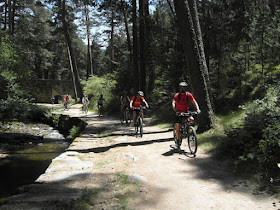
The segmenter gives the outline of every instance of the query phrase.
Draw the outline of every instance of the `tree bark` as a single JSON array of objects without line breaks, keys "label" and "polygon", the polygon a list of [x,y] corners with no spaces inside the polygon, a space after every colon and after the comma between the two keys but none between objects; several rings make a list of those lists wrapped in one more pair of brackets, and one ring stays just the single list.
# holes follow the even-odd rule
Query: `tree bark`
[{"label": "tree bark", "polygon": [[114,65],[115,59],[114,44],[114,10],[112,6],[111,11],[111,71],[112,73],[115,69],[115,63]]},{"label": "tree bark", "polygon": [[208,92],[212,106],[213,104],[213,99],[212,94],[210,81],[209,76],[208,68],[205,55],[201,29],[199,19],[197,8],[196,0],[189,0],[190,4],[190,8],[194,27],[197,39],[197,42],[200,55],[202,63],[203,70],[205,77],[205,78],[207,85]]},{"label": "tree bark", "polygon": [[139,68],[138,64],[139,60],[138,57],[139,53],[138,44],[138,26],[137,15],[137,11],[136,0],[132,0],[133,16],[132,18],[133,22],[133,62],[134,78],[133,78],[135,82],[134,83],[134,90],[135,92],[138,91],[139,87]]},{"label": "tree bark", "polygon": [[139,0],[139,17],[140,21],[139,26],[139,39],[140,47],[139,45],[140,54],[139,52],[140,57],[139,62],[140,60],[140,89],[145,92],[146,88],[146,35],[145,16],[145,10],[144,5],[145,7],[144,0]]},{"label": "tree bark", "polygon": [[94,74],[93,67],[92,58],[92,54],[90,40],[90,24],[89,13],[88,9],[85,4],[85,12],[86,20],[87,40],[88,46],[87,63],[87,79],[89,76]]},{"label": "tree bark", "polygon": [[69,54],[70,54],[69,58],[72,65],[73,70],[72,72],[74,75],[75,80],[72,82],[75,84],[72,84],[76,87],[77,93],[76,100],[79,98],[81,100],[83,96],[83,91],[80,82],[76,60],[74,54],[74,50],[72,45],[72,41],[69,33],[68,24],[66,20],[66,13],[65,4],[65,0],[59,0],[59,4],[61,9],[61,15],[64,33],[67,47],[68,48],[67,51],[69,50]]},{"label": "tree bark", "polygon": [[126,11],[125,9],[123,0],[121,0],[122,10],[124,18],[125,26],[126,33],[127,37],[127,45],[129,46],[127,46],[130,53],[130,60],[132,63],[132,55],[133,55],[132,51],[132,47],[130,35],[129,30],[128,24]]},{"label": "tree bark", "polygon": [[184,37],[183,42],[184,52],[189,68],[190,76],[194,90],[195,90],[194,94],[202,112],[198,120],[199,122],[199,126],[198,131],[200,132],[205,131],[209,129],[214,126],[214,120],[212,107],[208,91],[207,82],[206,83],[205,72],[203,62],[199,50],[197,40],[197,36],[195,32],[194,22],[193,21],[188,1],[180,0],[174,0],[175,9],[177,18],[182,36]]}]

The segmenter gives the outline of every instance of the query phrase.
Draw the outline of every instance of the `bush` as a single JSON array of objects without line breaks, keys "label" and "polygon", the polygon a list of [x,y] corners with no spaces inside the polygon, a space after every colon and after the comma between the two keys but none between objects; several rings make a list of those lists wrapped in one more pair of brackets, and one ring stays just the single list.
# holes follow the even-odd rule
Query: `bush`
[{"label": "bush", "polygon": [[[237,167],[244,166],[244,162],[248,164],[253,168],[260,173],[263,179],[268,180],[276,180],[280,178],[279,173],[278,163],[280,163],[280,100],[279,96],[280,90],[280,86],[275,85],[268,88],[266,95],[262,100],[255,100],[252,105],[249,106],[246,111],[246,116],[242,124],[228,132],[228,136],[234,141],[234,148],[237,150],[235,154],[238,159],[236,162]],[[262,168],[262,172],[258,170]]]},{"label": "bush", "polygon": [[100,77],[94,76],[90,77],[87,81],[83,81],[82,83],[84,86],[84,93],[88,96],[90,101],[89,106],[90,109],[97,110],[97,106],[98,100],[101,94],[102,94],[105,99],[104,108],[104,110],[108,112],[112,107],[116,106],[116,99],[119,103],[119,99],[113,94],[113,90],[114,90],[116,85],[116,81],[110,77],[112,76],[110,75],[105,75],[107,76]]}]

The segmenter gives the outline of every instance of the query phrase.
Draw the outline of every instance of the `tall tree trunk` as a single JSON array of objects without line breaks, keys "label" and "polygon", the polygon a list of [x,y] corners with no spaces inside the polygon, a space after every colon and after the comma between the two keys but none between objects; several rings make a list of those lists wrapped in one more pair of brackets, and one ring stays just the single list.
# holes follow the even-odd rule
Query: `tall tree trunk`
[{"label": "tall tree trunk", "polygon": [[112,10],[111,13],[111,71],[112,73],[115,69],[115,57],[114,53],[115,55],[114,50],[114,8],[110,9]]},{"label": "tall tree trunk", "polygon": [[132,19],[133,21],[133,62],[134,78],[133,78],[135,82],[134,83],[134,91],[136,92],[139,88],[139,68],[138,64],[139,60],[138,57],[139,53],[138,44],[138,26],[137,15],[137,11],[136,0],[132,0],[133,15]]},{"label": "tall tree trunk", "polygon": [[80,83],[80,79],[79,77],[77,65],[76,60],[74,54],[74,50],[72,46],[72,41],[69,33],[68,24],[66,20],[66,13],[65,4],[65,0],[59,0],[59,4],[61,9],[61,15],[63,27],[66,43],[66,44],[69,49],[68,48],[70,56],[69,57],[69,58],[72,65],[75,81],[73,81],[77,91],[77,100],[78,98],[81,100],[83,96],[83,92],[82,87]]},{"label": "tall tree trunk", "polygon": [[210,81],[209,76],[208,68],[205,55],[201,29],[200,24],[197,8],[196,0],[189,0],[190,4],[190,8],[194,27],[197,39],[197,42],[200,55],[202,63],[203,70],[205,78],[207,84],[208,92],[212,106],[213,104],[213,99],[212,94]]},{"label": "tall tree trunk", "polygon": [[199,126],[198,131],[205,131],[209,129],[214,126],[213,112],[208,90],[207,84],[205,76],[205,71],[202,59],[199,50],[197,40],[197,36],[195,32],[194,22],[193,21],[188,1],[180,0],[174,0],[175,10],[176,10],[176,14],[180,28],[180,31],[182,35],[183,39],[184,53],[187,61],[190,68],[190,77],[192,81],[193,86],[196,99],[198,102],[202,112],[199,118]]},{"label": "tall tree trunk", "polygon": [[[124,74],[124,81],[131,81],[131,78],[133,78],[133,71],[130,70],[132,70],[131,67],[133,64],[133,53],[132,48],[131,39],[129,31],[127,16],[127,13],[125,7],[124,2],[125,1],[121,0],[121,7],[124,19],[126,33],[127,39],[127,48],[129,52],[129,61],[127,67],[127,72],[128,73]],[[124,90],[125,89],[129,90],[132,86],[132,82],[125,82]]]},{"label": "tall tree trunk", "polygon": [[128,24],[126,11],[125,9],[123,0],[121,0],[122,10],[125,24],[125,28],[127,37],[127,41],[128,49],[130,53],[130,60],[132,63],[132,55],[133,55],[132,51],[132,47],[130,35],[129,30]]},{"label": "tall tree trunk", "polygon": [[8,0],[8,24],[9,34],[12,35],[12,23],[13,19],[12,14],[12,0]]},{"label": "tall tree trunk", "polygon": [[139,0],[139,17],[140,21],[139,26],[139,38],[140,48],[139,46],[140,54],[140,89],[145,92],[146,88],[146,35],[145,16],[145,10],[144,5],[145,7],[144,0]]},{"label": "tall tree trunk", "polygon": [[11,21],[11,28],[12,26],[11,31],[11,35],[14,35],[15,25],[15,16],[16,4],[16,0],[13,1],[12,10],[12,21],[11,19],[12,23]]},{"label": "tall tree trunk", "polygon": [[66,43],[67,47],[67,51],[69,60],[70,67],[72,78],[73,86],[75,97],[76,98],[78,98],[76,85],[74,84],[76,84],[76,80],[73,68],[73,65],[71,57],[70,49],[68,45]]},{"label": "tall tree trunk", "polygon": [[7,29],[7,22],[8,8],[8,4],[7,0],[5,0],[4,13],[4,18],[3,25],[4,23],[3,30],[5,30]]},{"label": "tall tree trunk", "polygon": [[145,0],[145,17],[146,35],[146,54],[147,62],[148,79],[149,77],[148,84],[148,92],[151,94],[155,86],[155,68],[152,67],[152,61],[151,56],[152,58],[151,47],[151,22],[149,10],[149,1],[147,0]]},{"label": "tall tree trunk", "polygon": [[89,13],[88,9],[85,4],[85,13],[86,19],[87,41],[88,45],[87,62],[87,78],[91,75],[95,74],[94,73],[93,68],[92,58],[92,54],[90,40],[90,24]]}]

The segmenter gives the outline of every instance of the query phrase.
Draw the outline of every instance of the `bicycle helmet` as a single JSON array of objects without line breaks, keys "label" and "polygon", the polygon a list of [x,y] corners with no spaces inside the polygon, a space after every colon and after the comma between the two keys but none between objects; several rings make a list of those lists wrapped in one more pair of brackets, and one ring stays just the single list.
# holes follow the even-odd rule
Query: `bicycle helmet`
[{"label": "bicycle helmet", "polygon": [[188,86],[189,85],[185,82],[180,82],[179,87],[183,87],[184,88]]},{"label": "bicycle helmet", "polygon": [[141,91],[138,91],[138,94],[143,97],[144,95],[145,94]]}]

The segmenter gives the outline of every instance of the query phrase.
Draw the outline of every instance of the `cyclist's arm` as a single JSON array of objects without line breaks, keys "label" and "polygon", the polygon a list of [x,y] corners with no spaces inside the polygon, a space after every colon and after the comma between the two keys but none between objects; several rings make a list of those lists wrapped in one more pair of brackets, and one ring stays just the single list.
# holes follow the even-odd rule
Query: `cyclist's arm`
[{"label": "cyclist's arm", "polygon": [[192,101],[192,102],[194,106],[195,107],[197,112],[200,112],[199,106],[195,99]]},{"label": "cyclist's arm", "polygon": [[145,99],[143,99],[143,101],[145,104],[148,109],[149,107],[149,106]]},{"label": "cyclist's arm", "polygon": [[176,108],[176,102],[173,98],[172,105],[172,109],[176,112],[177,111]]},{"label": "cyclist's arm", "polygon": [[130,106],[131,110],[133,108],[132,104],[133,106],[133,100],[131,100],[130,102]]}]

